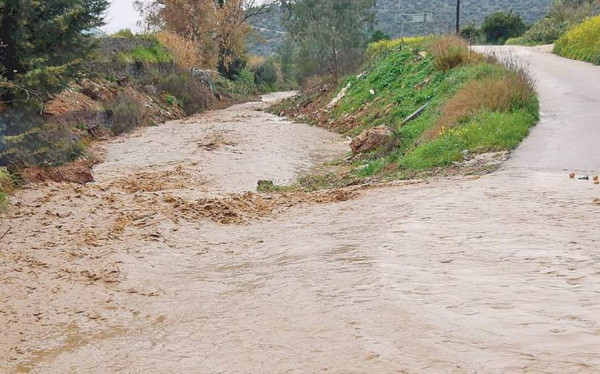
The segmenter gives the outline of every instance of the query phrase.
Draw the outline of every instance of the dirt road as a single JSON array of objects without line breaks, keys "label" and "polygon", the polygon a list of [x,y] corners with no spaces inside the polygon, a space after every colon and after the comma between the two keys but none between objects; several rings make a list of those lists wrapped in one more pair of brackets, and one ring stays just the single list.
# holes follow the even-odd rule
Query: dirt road
[{"label": "dirt road", "polygon": [[[373,189],[326,192],[315,195],[221,197],[224,193],[251,190],[258,179],[290,180],[319,161],[341,155],[345,146],[339,137],[305,125],[289,123],[252,109],[265,104],[249,104],[146,130],[108,145],[107,161],[96,169],[97,182],[88,186],[54,185],[21,191],[1,227],[14,227],[0,245],[0,324],[4,329],[0,345],[0,371],[44,373],[589,373],[600,372],[600,207],[593,200],[600,197],[600,186],[568,178],[561,166],[540,168],[511,160],[503,170],[482,178],[452,178]],[[566,136],[551,129],[547,116],[518,153],[538,142],[540,136]],[[553,117],[568,124],[567,111],[557,111]],[[552,58],[532,50],[530,59]],[[593,163],[580,168],[594,169]]]}]

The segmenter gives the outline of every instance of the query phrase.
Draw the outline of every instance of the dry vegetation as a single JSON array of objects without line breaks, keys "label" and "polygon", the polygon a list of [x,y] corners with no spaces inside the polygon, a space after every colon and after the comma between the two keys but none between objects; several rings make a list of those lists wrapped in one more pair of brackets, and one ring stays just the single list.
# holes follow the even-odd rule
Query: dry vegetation
[{"label": "dry vegetation", "polygon": [[467,42],[461,38],[451,35],[446,35],[432,40],[430,41],[427,50],[434,56],[434,64],[437,70],[446,71],[459,66],[482,61],[483,57],[481,54],[471,51]]},{"label": "dry vegetation", "polygon": [[441,116],[436,125],[425,133],[425,139],[432,140],[448,129],[454,128],[470,118],[475,114],[482,111],[497,112],[508,112],[516,105],[525,102],[534,94],[532,85],[525,75],[513,72],[499,77],[485,78],[481,80],[475,80],[466,84],[451,98],[441,107]]}]

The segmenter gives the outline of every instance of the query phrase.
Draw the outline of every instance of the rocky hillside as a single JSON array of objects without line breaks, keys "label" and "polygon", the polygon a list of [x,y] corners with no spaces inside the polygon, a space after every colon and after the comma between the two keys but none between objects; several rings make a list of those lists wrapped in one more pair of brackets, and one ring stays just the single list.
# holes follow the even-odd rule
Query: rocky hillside
[{"label": "rocky hillside", "polygon": [[[395,38],[403,35],[410,36],[453,31],[455,26],[455,1],[441,0],[418,0],[408,1],[386,0],[377,0],[376,11],[377,24],[376,28]],[[480,24],[487,15],[497,11],[513,11],[521,15],[527,23],[532,23],[545,15],[552,0],[462,0],[462,25],[471,23]],[[274,9],[271,13],[255,18],[251,22],[256,32],[260,35],[259,40],[251,44],[250,51],[255,54],[266,55],[273,53],[283,37],[285,31],[280,25],[280,9]],[[432,18],[426,23],[415,23],[409,22],[411,14],[421,14],[430,13]],[[403,26],[402,20],[406,21]]]}]

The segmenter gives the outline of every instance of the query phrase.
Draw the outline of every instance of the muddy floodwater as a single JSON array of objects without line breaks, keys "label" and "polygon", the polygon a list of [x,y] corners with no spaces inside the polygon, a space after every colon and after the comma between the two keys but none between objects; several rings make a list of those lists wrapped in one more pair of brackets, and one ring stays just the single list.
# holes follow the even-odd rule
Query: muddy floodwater
[{"label": "muddy floodwater", "polygon": [[438,373],[600,373],[600,206],[600,187],[571,179],[562,172],[503,169],[489,176],[441,178],[423,182],[400,183],[378,188],[323,191],[313,194],[259,195],[252,193],[259,179],[288,183],[326,161],[343,158],[349,146],[344,137],[267,114],[259,110],[288,94],[268,95],[263,103],[250,103],[140,130],[106,144],[106,161],[94,169],[95,182],[87,185],[63,184],[34,185],[18,193],[0,224],[0,233],[12,228],[0,245],[0,372],[13,373]]}]

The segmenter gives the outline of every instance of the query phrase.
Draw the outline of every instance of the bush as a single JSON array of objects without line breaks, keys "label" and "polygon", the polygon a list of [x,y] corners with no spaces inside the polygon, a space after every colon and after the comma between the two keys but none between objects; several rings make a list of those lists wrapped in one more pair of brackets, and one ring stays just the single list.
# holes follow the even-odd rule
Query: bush
[{"label": "bush", "polygon": [[145,122],[145,108],[138,100],[126,94],[120,94],[115,97],[105,104],[105,108],[107,115],[110,128],[114,135],[118,135],[130,131],[134,128],[143,125]]},{"label": "bush", "polygon": [[190,73],[179,70],[175,66],[171,66],[160,69],[155,69],[148,72],[147,83],[155,86],[160,92],[174,96],[186,115],[190,115],[201,112],[207,108],[213,100],[213,96],[208,87],[203,83],[193,77]]},{"label": "bush", "polygon": [[547,16],[532,25],[525,33],[521,39],[507,41],[507,44],[533,45],[548,44],[553,43],[568,31],[571,26],[581,23],[584,20],[600,11],[600,2],[596,2],[595,6],[591,0],[555,0]]},{"label": "bush", "polygon": [[560,21],[556,19],[547,17],[537,22],[523,35],[522,44],[527,45],[552,44],[565,33],[569,27],[569,23]]},{"label": "bush", "polygon": [[182,68],[187,69],[212,66],[216,65],[216,57],[211,61],[210,59],[202,58],[198,52],[200,47],[195,43],[188,39],[183,38],[173,33],[166,31],[161,31],[156,34],[157,40],[167,49],[172,57],[175,64]]},{"label": "bush", "polygon": [[272,61],[265,61],[259,65],[254,73],[254,81],[257,86],[270,89],[274,89],[277,83],[278,79],[277,69],[275,65]]},{"label": "bush", "polygon": [[122,29],[111,35],[110,34],[111,37],[120,38],[134,38],[135,36],[131,29],[127,28],[123,29]]},{"label": "bush", "polygon": [[4,126],[0,142],[0,166],[9,166],[18,167],[42,165],[46,166],[59,165],[77,158],[83,153],[83,145],[79,137],[71,133],[68,127],[55,122],[46,122],[35,108],[26,107],[12,107],[4,111],[0,120]]},{"label": "bush", "polygon": [[460,36],[464,39],[468,41],[472,44],[478,43],[482,41],[482,34],[481,29],[478,28],[472,23],[461,29],[460,34]]},{"label": "bush", "polygon": [[470,50],[469,46],[465,40],[455,36],[448,35],[437,38],[429,43],[428,50],[434,57],[434,64],[437,70],[446,71],[458,66],[469,63],[482,58],[479,54],[475,53]]},{"label": "bush", "polygon": [[556,42],[554,49],[555,53],[564,57],[585,61],[600,65],[600,16],[595,16],[572,28]]},{"label": "bush", "polygon": [[380,30],[375,30],[371,35],[370,40],[369,38],[369,43],[375,43],[384,40],[389,40],[392,38],[387,34],[386,34]]},{"label": "bush", "polygon": [[486,17],[482,25],[481,29],[486,38],[487,42],[495,44],[503,44],[510,38],[521,36],[526,30],[526,26],[525,24],[519,15],[515,14],[511,12],[497,12]]}]

